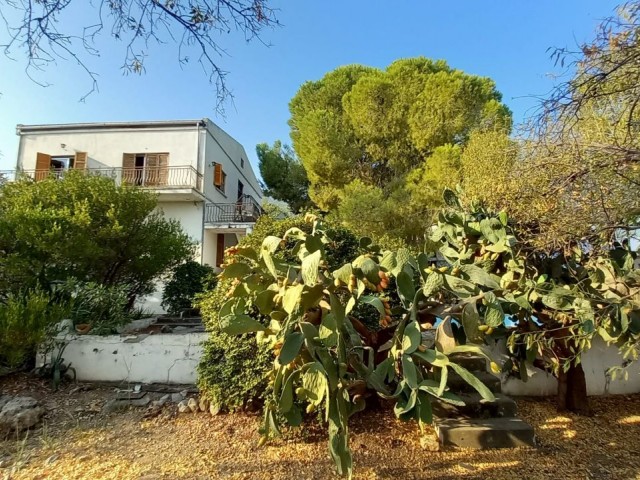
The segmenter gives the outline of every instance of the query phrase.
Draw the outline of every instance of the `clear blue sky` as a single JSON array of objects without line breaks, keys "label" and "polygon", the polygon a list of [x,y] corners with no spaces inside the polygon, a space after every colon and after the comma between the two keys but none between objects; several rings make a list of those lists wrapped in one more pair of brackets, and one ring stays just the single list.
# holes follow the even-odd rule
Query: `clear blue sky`
[{"label": "clear blue sky", "polygon": [[[255,144],[281,139],[289,143],[288,102],[304,81],[317,79],[338,66],[355,63],[384,67],[397,58],[420,56],[445,59],[452,66],[470,73],[492,77],[519,122],[535,102],[529,95],[546,93],[553,84],[549,74],[557,72],[549,57],[548,47],[575,47],[576,43],[591,38],[599,20],[613,13],[617,2],[603,0],[475,1],[407,0],[401,1],[359,0],[303,1],[273,1],[280,10],[278,16],[284,27],[265,31],[262,38],[273,45],[269,49],[258,42],[248,44],[236,35],[221,37],[220,42],[230,54],[219,62],[229,73],[228,82],[236,97],[223,119],[214,115],[215,93],[196,64],[181,69],[176,60],[177,52],[172,45],[150,46],[145,75],[124,77],[119,68],[124,57],[125,44],[102,38],[100,58],[88,58],[89,66],[99,74],[99,92],[92,94],[83,104],[78,101],[91,82],[73,62],[60,62],[39,76],[53,85],[45,89],[25,77],[23,59],[16,53],[17,62],[0,55],[0,169],[13,169],[17,149],[16,124],[179,119],[210,117],[244,145],[256,167]],[[78,26],[87,24],[84,10],[77,10],[64,20]],[[0,45],[6,41],[5,33],[0,31]]]}]

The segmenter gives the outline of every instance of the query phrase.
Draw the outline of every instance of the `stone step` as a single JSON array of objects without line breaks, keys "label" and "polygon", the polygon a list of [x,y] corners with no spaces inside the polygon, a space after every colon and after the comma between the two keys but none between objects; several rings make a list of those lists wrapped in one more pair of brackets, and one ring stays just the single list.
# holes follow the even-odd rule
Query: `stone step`
[{"label": "stone step", "polygon": [[434,418],[434,427],[439,440],[442,445],[478,449],[529,447],[535,446],[535,437],[533,428],[527,423],[517,418],[466,419],[448,419]]},{"label": "stone step", "polygon": [[[466,392],[475,392],[476,390],[463,379],[456,372],[449,368],[447,384],[449,388],[453,393]],[[501,378],[488,372],[479,371],[481,372],[472,372],[478,379],[494,393],[501,393]]]},{"label": "stone step", "polygon": [[463,393],[457,394],[465,404],[464,406],[456,406],[437,399],[432,400],[432,406],[434,415],[443,418],[463,417],[472,418],[490,418],[515,417],[517,413],[517,404],[513,399],[501,394],[495,394],[496,398],[493,402],[484,400],[477,392],[472,393]]},{"label": "stone step", "polygon": [[488,367],[486,358],[480,355],[469,353],[455,353],[448,356],[451,361],[458,364],[472,372],[486,372]]}]

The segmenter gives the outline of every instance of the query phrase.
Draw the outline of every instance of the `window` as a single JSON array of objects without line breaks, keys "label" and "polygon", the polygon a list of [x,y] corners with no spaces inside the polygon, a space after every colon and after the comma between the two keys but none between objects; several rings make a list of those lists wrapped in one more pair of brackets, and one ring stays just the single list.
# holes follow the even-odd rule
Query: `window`
[{"label": "window", "polygon": [[140,186],[156,186],[167,185],[168,181],[168,163],[169,153],[123,153],[123,160],[122,180],[127,183]]},{"label": "window", "polygon": [[71,154],[53,155],[38,152],[36,157],[35,178],[37,181],[47,177],[53,172],[53,174],[59,177],[67,170],[71,168],[78,169],[85,169],[87,164],[87,152],[78,152],[72,155]]},{"label": "window", "polygon": [[238,200],[242,199],[242,198],[244,194],[244,186],[242,182],[240,181],[238,181],[237,194],[237,198]]},{"label": "window", "polygon": [[244,168],[244,160],[241,156],[240,160],[240,164],[241,168]]},{"label": "window", "polygon": [[215,187],[224,194],[225,193],[226,175],[222,168],[222,165],[214,162],[214,175],[213,182]]}]

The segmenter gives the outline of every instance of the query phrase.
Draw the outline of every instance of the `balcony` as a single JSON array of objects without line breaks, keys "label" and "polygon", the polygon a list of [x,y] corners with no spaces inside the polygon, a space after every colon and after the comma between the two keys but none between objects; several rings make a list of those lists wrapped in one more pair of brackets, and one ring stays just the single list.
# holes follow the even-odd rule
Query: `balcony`
[{"label": "balcony", "polygon": [[220,204],[208,203],[205,208],[205,224],[209,226],[225,226],[230,227],[234,225],[254,224],[262,213],[261,207],[254,198],[248,195],[243,195],[237,202]]},{"label": "balcony", "polygon": [[[147,168],[130,168],[114,167],[92,168],[76,170],[90,175],[98,175],[113,179],[117,185],[124,184],[138,186],[156,191],[159,195],[159,200],[188,201],[201,201],[205,199],[202,193],[203,175],[191,166],[171,166],[162,168],[157,167]],[[11,181],[22,175],[39,181],[49,177],[61,178],[70,170],[62,169],[45,170],[0,171],[0,184],[4,181]]]}]

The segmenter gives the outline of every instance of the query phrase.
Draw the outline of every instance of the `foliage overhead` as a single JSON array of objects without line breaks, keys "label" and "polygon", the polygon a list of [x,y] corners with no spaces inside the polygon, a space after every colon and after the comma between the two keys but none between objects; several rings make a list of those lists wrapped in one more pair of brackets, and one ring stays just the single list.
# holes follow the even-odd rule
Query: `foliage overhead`
[{"label": "foliage overhead", "polygon": [[[441,205],[442,186],[456,185],[460,151],[474,131],[510,131],[511,115],[491,79],[467,74],[450,67],[443,61],[433,61],[425,58],[399,59],[384,70],[357,65],[345,66],[328,73],[320,80],[303,84],[290,103],[291,117],[289,121],[294,148],[306,170],[310,183],[310,197],[321,209],[335,212],[338,218],[360,233],[379,237],[392,230],[397,237],[417,241],[428,224],[430,210]],[[368,210],[371,224],[361,225],[363,210]],[[402,218],[399,228],[393,218]]]},{"label": "foliage overhead", "polygon": [[[262,432],[265,440],[279,432],[283,423],[296,426],[304,422],[304,413],[320,409],[329,431],[329,450],[340,474],[351,476],[352,465],[348,442],[348,417],[366,407],[366,398],[373,393],[395,402],[394,412],[402,420],[416,419],[420,426],[431,422],[431,403],[435,399],[456,404],[461,400],[447,388],[448,371],[455,372],[489,400],[493,394],[475,377],[454,361],[453,353],[474,352],[490,359],[493,372],[518,370],[524,376],[526,362],[541,361],[559,377],[579,365],[581,353],[589,347],[595,335],[618,344],[627,358],[636,359],[640,345],[640,275],[633,268],[634,253],[621,248],[594,257],[577,247],[567,256],[531,256],[521,245],[504,212],[496,213],[474,206],[464,210],[454,192],[445,190],[446,208],[440,212],[437,223],[429,229],[429,252],[413,255],[406,248],[383,252],[366,237],[359,244],[364,253],[338,268],[330,267],[326,259],[332,248],[332,239],[317,216],[306,215],[313,228],[310,233],[294,227],[280,236],[265,236],[259,248],[239,247],[221,275],[233,285],[218,313],[219,327],[229,335],[246,335],[255,331],[258,344],[272,347],[274,358],[270,379],[271,393],[265,404]],[[445,351],[428,343],[422,334],[442,318],[457,320],[461,326],[460,344]],[[484,345],[505,337],[511,358],[501,366],[494,362]],[[359,316],[363,304],[376,309],[378,329],[368,328]],[[293,241],[296,259],[283,257],[279,252]],[[435,265],[431,259],[436,250],[445,261]]]},{"label": "foliage overhead", "polygon": [[265,194],[277,200],[287,202],[292,212],[297,213],[306,208],[310,207],[308,192],[309,183],[304,168],[289,145],[284,145],[279,141],[275,141],[273,146],[263,143],[257,145],[256,150],[259,161],[259,167],[260,173],[266,187]]},{"label": "foliage overhead", "polygon": [[495,209],[507,209],[518,224],[524,240],[533,248],[556,251],[576,243],[587,242],[592,245],[608,245],[632,237],[640,225],[640,113],[637,107],[640,100],[640,46],[638,39],[640,28],[640,2],[635,1],[623,4],[618,15],[604,21],[593,40],[580,46],[579,51],[557,50],[553,55],[557,62],[574,74],[555,88],[548,97],[542,100],[539,112],[525,128],[521,137],[513,141],[492,133],[475,135],[463,154],[464,190]]},{"label": "foliage overhead", "polygon": [[179,222],[165,219],[161,212],[156,211],[157,201],[154,194],[136,187],[116,185],[112,179],[69,171],[63,178],[50,177],[36,182],[25,178],[5,184],[0,189],[0,296],[25,288],[32,288],[38,285],[48,290],[53,283],[73,278],[83,282],[94,282],[106,286],[126,284],[131,305],[136,296],[152,293],[154,280],[191,257],[193,252],[193,243],[181,229]]},{"label": "foliage overhead", "polygon": [[[248,41],[259,37],[264,28],[280,26],[268,0],[169,0],[160,2],[155,0],[125,0],[91,3],[68,0],[41,0],[34,2],[18,2],[11,0],[0,0],[0,14],[5,22],[6,32],[0,40],[6,54],[25,53],[27,74],[31,77],[62,60],[74,60],[90,79],[92,84],[89,94],[97,89],[97,77],[88,60],[100,54],[97,39],[106,29],[116,43],[124,41],[122,70],[126,73],[143,74],[146,69],[145,59],[151,44],[156,43],[165,48],[168,43],[177,45],[177,61],[185,65],[193,58],[200,64],[211,83],[215,84],[218,101],[216,108],[223,111],[223,102],[230,94],[226,81],[226,73],[218,61],[226,53],[219,37],[232,31],[239,31]],[[78,26],[77,20],[84,12],[87,16],[87,24]],[[78,10],[83,3],[86,12]],[[48,83],[35,80],[44,86]]]}]

